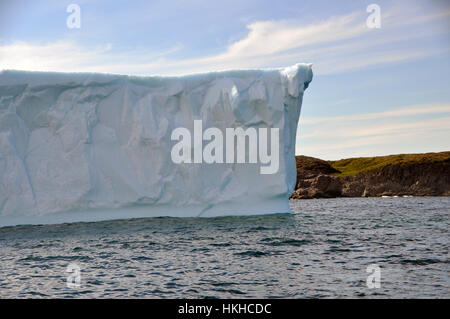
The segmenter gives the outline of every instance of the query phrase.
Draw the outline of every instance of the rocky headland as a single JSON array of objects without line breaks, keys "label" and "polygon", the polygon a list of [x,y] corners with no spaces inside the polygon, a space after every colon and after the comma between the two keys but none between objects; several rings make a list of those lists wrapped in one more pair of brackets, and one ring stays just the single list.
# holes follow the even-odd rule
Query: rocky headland
[{"label": "rocky headland", "polygon": [[297,179],[296,188],[290,199],[330,198],[341,197],[370,197],[393,196],[450,196],[450,152],[441,152],[439,153],[410,154],[344,159],[336,161],[327,161],[316,158],[304,156],[296,156],[297,170]]}]

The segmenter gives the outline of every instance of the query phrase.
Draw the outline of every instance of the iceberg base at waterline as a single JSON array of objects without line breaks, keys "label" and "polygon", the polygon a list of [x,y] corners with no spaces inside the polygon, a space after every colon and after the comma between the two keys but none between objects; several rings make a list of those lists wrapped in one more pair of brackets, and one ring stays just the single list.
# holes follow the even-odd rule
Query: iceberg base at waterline
[{"label": "iceberg base at waterline", "polygon": [[[295,141],[303,94],[312,79],[311,64],[297,64],[284,69],[227,71],[176,77],[139,77],[122,75],[12,71],[0,71],[0,226],[23,224],[38,224],[164,216],[184,217],[269,214],[290,212],[288,200],[296,183]],[[194,132],[194,123],[201,120],[204,129],[214,128],[224,132],[229,128],[256,129],[277,129],[279,139],[277,171],[269,174],[261,174],[261,163],[235,162],[212,163],[202,162],[174,162],[171,156],[175,143],[172,134],[178,127]],[[247,148],[246,159],[250,156]]]}]

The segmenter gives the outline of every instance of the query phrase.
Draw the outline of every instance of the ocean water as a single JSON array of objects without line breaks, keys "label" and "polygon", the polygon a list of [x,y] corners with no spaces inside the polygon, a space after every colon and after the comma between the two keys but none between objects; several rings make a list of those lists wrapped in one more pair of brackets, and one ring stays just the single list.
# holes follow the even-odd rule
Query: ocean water
[{"label": "ocean water", "polygon": [[[381,198],[327,199],[290,201],[295,214],[263,216],[208,218],[153,218],[53,225],[0,227],[0,298],[123,298],[381,298],[450,298],[449,269],[449,249],[450,197],[426,197],[422,198]],[[379,268],[380,288],[368,288],[366,281],[368,276],[367,267],[374,264]],[[80,286],[67,287],[68,265],[74,263],[80,268]]]}]

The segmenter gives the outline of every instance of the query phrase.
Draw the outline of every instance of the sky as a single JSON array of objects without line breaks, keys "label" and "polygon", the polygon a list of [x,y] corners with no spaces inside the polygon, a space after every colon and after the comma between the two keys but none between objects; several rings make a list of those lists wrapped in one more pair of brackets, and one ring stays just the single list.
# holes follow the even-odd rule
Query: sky
[{"label": "sky", "polygon": [[[305,93],[297,135],[296,153],[331,160],[354,157],[409,153],[450,151],[450,0],[398,0],[394,1],[328,0],[282,0],[274,1],[238,0],[217,1],[205,0],[136,0],[132,1],[80,0],[0,0],[0,70],[5,69],[69,72],[96,72],[141,75],[178,75],[219,70],[285,67],[300,62],[313,63],[314,79]],[[366,11],[369,4],[376,4],[380,9],[380,28],[370,28],[366,21],[373,11]],[[71,3],[80,7],[80,28],[68,28],[67,20],[74,11],[66,12]]]}]

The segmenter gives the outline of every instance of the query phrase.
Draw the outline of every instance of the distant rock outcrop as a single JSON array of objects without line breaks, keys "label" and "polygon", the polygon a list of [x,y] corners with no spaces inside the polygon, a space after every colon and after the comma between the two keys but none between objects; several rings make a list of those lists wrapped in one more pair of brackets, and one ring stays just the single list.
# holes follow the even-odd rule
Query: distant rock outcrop
[{"label": "distant rock outcrop", "polygon": [[443,152],[439,153],[415,154],[407,154],[367,158],[358,158],[335,161],[326,161],[315,158],[303,156],[297,156],[297,180],[296,189],[290,198],[295,199],[349,197],[409,196],[450,196],[450,152]]}]

